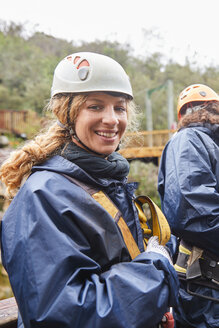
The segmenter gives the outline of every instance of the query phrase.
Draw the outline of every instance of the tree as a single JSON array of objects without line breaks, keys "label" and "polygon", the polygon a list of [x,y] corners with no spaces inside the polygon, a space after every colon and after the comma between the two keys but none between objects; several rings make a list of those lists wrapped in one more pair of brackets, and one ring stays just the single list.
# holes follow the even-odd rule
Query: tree
[{"label": "tree", "polygon": [[[174,86],[174,107],[176,110],[177,99],[180,91],[184,89],[187,85],[195,83],[203,83],[207,84],[215,90],[219,90],[219,67],[208,67],[204,69],[197,68],[194,61],[191,64],[188,59],[185,65],[180,65],[172,61],[166,61],[162,52],[154,51],[154,42],[160,42],[159,36],[153,31],[145,31],[145,48],[142,52],[142,56],[133,56],[133,50],[130,44],[121,44],[117,42],[104,41],[96,40],[92,42],[81,41],[78,45],[73,41],[69,42],[63,39],[56,38],[41,32],[35,31],[29,37],[24,25],[12,23],[8,24],[2,21],[0,23],[0,108],[23,109],[31,109],[41,113],[46,103],[50,96],[50,91],[54,70],[58,62],[67,55],[71,53],[83,51],[91,51],[107,55],[113,58],[121,64],[129,75],[132,84],[135,101],[140,111],[140,124],[141,130],[145,130],[147,118],[145,114],[145,99],[147,90],[149,90],[165,84],[168,79],[172,79]],[[163,129],[167,128],[167,95],[164,87],[159,90],[151,94],[153,117],[153,123],[154,129]],[[175,109],[175,119],[177,118]]]}]

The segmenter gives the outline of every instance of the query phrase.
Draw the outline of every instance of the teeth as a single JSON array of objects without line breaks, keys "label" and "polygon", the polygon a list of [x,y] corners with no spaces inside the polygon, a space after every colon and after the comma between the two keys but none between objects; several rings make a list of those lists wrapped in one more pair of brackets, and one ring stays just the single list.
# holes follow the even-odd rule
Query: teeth
[{"label": "teeth", "polygon": [[114,137],[116,135],[115,131],[114,133],[107,133],[101,132],[97,132],[98,135],[110,138]]}]

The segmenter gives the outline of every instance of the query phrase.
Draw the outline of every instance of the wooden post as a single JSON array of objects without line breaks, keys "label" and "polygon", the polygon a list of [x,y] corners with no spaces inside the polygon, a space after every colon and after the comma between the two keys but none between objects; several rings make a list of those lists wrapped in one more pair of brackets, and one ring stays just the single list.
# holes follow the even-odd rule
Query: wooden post
[{"label": "wooden post", "polygon": [[[152,108],[150,96],[148,89],[146,92],[146,100],[145,98],[146,104],[146,130],[148,131],[152,131],[153,129],[152,112]],[[148,147],[152,147],[153,145],[153,141],[152,134],[149,134],[148,137]]]},{"label": "wooden post", "polygon": [[[173,124],[175,120],[174,117],[174,108],[173,91],[173,84],[172,80],[167,80],[167,98],[168,116],[168,128],[169,130],[173,129]],[[172,134],[170,132],[169,137],[170,139],[172,135]]]}]

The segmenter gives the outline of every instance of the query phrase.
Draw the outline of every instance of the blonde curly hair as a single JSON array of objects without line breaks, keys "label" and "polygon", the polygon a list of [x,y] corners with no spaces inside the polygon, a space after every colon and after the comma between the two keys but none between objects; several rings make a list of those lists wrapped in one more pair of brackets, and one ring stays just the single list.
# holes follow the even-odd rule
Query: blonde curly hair
[{"label": "blonde curly hair", "polygon": [[[82,105],[86,102],[88,94],[80,94],[76,95],[63,93],[57,95],[52,98],[46,108],[54,114],[56,118],[45,132],[42,132],[36,136],[33,140],[29,141],[21,148],[12,152],[7,160],[2,165],[0,169],[0,179],[5,184],[7,193],[10,198],[13,198],[16,194],[22,183],[29,175],[33,166],[41,163],[58,152],[65,145],[71,142],[71,136],[68,129],[73,127],[80,109]],[[128,124],[127,129],[129,131],[133,131],[137,129],[137,113],[135,103],[131,100],[127,99]],[[62,127],[56,123],[58,119],[66,128]]]}]

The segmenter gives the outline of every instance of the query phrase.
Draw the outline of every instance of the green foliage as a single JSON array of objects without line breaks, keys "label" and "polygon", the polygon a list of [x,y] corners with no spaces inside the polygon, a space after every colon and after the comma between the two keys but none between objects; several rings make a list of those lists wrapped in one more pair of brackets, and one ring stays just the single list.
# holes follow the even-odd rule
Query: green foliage
[{"label": "green foliage", "polygon": [[1,263],[0,264],[0,300],[8,298],[13,297],[13,294],[8,277]]},{"label": "green foliage", "polygon": [[136,191],[136,196],[142,195],[146,195],[149,196],[160,208],[160,200],[159,195],[157,191],[157,183],[158,171],[158,167],[156,166],[152,163],[145,163],[138,160],[133,160],[130,165],[130,169],[129,180],[131,181],[135,181],[139,183],[138,189]]},{"label": "green foliage", "polygon": [[[101,53],[110,56],[119,62],[125,69],[130,77],[136,102],[142,114],[140,118],[140,126],[142,130],[145,130],[147,118],[145,114],[145,99],[147,90],[153,89],[163,84],[169,79],[173,80],[174,90],[174,105],[175,109],[179,92],[184,89],[187,85],[195,83],[205,83],[212,87],[215,91],[219,91],[219,67],[196,68],[195,62],[190,63],[188,60],[184,66],[178,64],[173,61],[163,63],[163,55],[159,52],[154,53],[150,52],[150,38],[157,38],[152,31],[145,31],[145,46],[148,50],[146,51],[142,50],[142,56],[133,56],[132,51],[131,44],[121,44],[117,42],[103,41],[98,40],[91,42],[81,41],[79,45],[73,42],[69,42],[63,39],[59,39],[41,32],[33,32],[31,36],[27,36],[24,25],[12,23],[8,24],[0,20],[0,109],[30,109],[35,111],[41,113],[49,98],[54,69],[57,64],[62,58],[71,53],[79,51],[91,51]],[[167,90],[164,88],[151,94],[154,129],[167,129]]]}]

